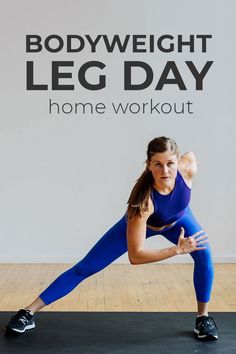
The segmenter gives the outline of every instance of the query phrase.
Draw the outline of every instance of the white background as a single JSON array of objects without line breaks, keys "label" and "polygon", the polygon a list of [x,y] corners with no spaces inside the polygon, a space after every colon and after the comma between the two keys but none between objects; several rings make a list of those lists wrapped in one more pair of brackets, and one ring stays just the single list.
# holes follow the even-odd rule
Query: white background
[{"label": "white background", "polygon": [[[1,239],[0,262],[75,262],[82,258],[98,239],[124,214],[130,191],[145,166],[147,144],[153,137],[164,135],[174,138],[179,145],[181,152],[194,150],[200,164],[193,188],[191,205],[193,212],[209,236],[215,262],[232,262],[236,260],[235,221],[235,108],[233,95],[235,90],[234,1],[228,1],[136,1],[29,1],[24,0],[19,2],[5,1],[1,14],[0,24],[1,48],[1,104],[0,127],[0,235]],[[52,33],[64,37],[68,34],[91,35],[106,34],[111,37],[115,34],[122,36],[128,34],[181,35],[198,34],[212,34],[213,39],[208,42],[207,53],[201,53],[199,49],[193,54],[186,49],[183,53],[162,53],[158,50],[154,53],[132,54],[130,50],[122,54],[117,51],[109,55],[101,45],[97,53],[91,54],[88,49],[78,54],[56,53],[27,54],[25,50],[25,34],[39,34],[44,38]],[[49,115],[48,110],[49,97],[58,102],[103,102],[108,105],[112,102],[149,102],[151,98],[155,101],[166,102],[194,102],[194,115],[116,115],[110,111],[103,115]],[[25,68],[27,59],[35,61],[35,81],[50,84],[50,67],[52,60],[73,60],[75,64],[73,72],[76,91],[26,91],[25,85],[26,77]],[[154,72],[154,81],[150,87],[141,91],[123,91],[123,64],[124,60],[140,60],[149,63]],[[78,67],[90,60],[97,60],[106,63],[107,88],[99,91],[89,91],[80,86],[76,79]],[[180,92],[176,85],[167,86],[161,91],[155,91],[155,87],[167,60],[175,61],[189,90]],[[185,64],[185,60],[191,60],[200,69],[207,60],[214,60],[213,65],[204,79],[204,91],[195,91],[194,81]],[[156,236],[146,241],[146,247],[161,248],[170,244],[161,236]],[[169,262],[189,261],[190,257],[173,257]],[[116,262],[128,262],[127,254]]]}]

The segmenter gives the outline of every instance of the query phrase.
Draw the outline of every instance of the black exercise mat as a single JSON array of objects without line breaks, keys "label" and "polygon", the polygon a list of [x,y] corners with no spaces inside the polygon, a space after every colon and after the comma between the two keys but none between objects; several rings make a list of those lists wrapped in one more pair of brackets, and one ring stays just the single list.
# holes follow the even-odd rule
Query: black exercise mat
[{"label": "black exercise mat", "polygon": [[193,330],[196,313],[138,312],[40,312],[36,314],[36,328],[19,336],[9,337],[4,336],[4,327],[13,312],[0,312],[1,335],[0,340],[0,354],[14,354],[58,354],[62,353],[79,354],[172,354],[189,354],[193,353],[216,354],[236,354],[236,313],[222,312],[211,313],[219,327],[219,340],[210,342],[201,342],[194,338]]}]

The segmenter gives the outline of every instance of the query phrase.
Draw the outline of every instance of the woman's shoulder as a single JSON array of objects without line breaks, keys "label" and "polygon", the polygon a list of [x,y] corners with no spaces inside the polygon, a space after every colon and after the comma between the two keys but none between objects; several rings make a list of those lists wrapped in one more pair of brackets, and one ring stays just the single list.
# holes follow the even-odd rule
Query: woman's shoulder
[{"label": "woman's shoulder", "polygon": [[192,179],[188,178],[188,175],[184,172],[186,171],[184,171],[179,168],[178,171],[179,174],[184,182],[187,186],[187,187],[191,189],[192,187]]}]

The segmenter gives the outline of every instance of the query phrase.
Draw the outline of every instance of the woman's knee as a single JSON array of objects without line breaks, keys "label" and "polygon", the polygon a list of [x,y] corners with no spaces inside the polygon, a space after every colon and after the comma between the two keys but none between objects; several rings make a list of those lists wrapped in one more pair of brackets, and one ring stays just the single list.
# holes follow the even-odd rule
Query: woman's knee
[{"label": "woman's knee", "polygon": [[211,251],[209,245],[208,246],[206,249],[195,251],[191,253],[191,257],[193,258],[195,265],[195,266],[199,267],[202,271],[212,271],[213,267],[213,263]]},{"label": "woman's knee", "polygon": [[94,274],[99,271],[99,270],[96,264],[86,263],[82,261],[81,261],[78,263],[69,270],[76,275],[81,277],[86,278]]}]

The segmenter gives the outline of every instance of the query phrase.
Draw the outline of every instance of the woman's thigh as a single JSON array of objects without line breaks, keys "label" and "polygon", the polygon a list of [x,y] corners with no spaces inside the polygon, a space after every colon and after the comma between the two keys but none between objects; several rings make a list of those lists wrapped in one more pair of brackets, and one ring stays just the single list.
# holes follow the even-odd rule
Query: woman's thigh
[{"label": "woman's thigh", "polygon": [[162,232],[162,235],[170,241],[175,244],[177,244],[181,230],[181,227],[183,227],[185,231],[185,232],[184,236],[187,237],[191,236],[195,233],[201,230],[203,230],[203,231],[199,237],[205,234],[205,232],[194,216],[192,212],[190,207],[187,207],[183,216],[176,222],[174,226],[167,230]]},{"label": "woman's thigh", "polygon": [[83,266],[84,271],[88,270],[88,272],[94,271],[98,271],[104,268],[122,255],[127,252],[127,244],[126,231],[127,225],[123,216],[119,221],[110,228],[95,244],[82,260],[72,268],[76,268],[80,265],[84,265]]},{"label": "woman's thigh", "polygon": [[[109,229],[96,243],[81,261],[76,264],[73,269],[83,266],[83,270],[86,272],[87,269],[88,273],[101,270],[107,266],[128,251],[127,240],[127,223],[124,215],[120,220]],[[147,228],[146,237],[147,238],[156,234],[157,233]]]},{"label": "woman's thigh", "polygon": [[[178,242],[181,227],[183,227],[185,231],[184,237],[188,237],[201,230],[203,231],[198,237],[202,236],[206,234],[202,227],[198,222],[194,216],[192,212],[190,207],[188,207],[185,212],[182,218],[170,229],[162,233],[164,237],[168,239],[171,243],[177,244]],[[197,251],[191,252],[190,255],[193,259],[196,265],[201,267],[212,268],[212,263],[213,265],[211,250],[210,246],[209,241],[204,245],[205,249]]]}]

